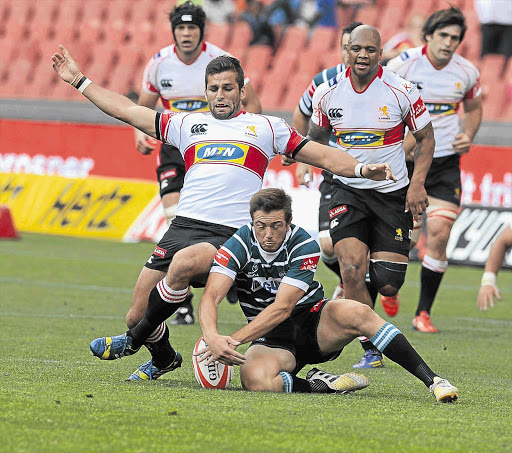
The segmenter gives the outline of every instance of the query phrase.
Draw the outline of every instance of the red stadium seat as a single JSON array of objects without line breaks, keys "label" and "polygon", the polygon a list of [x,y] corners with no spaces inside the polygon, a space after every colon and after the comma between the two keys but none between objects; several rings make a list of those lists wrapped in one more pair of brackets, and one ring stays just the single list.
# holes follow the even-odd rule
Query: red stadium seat
[{"label": "red stadium seat", "polygon": [[251,80],[252,84],[257,91],[259,91],[260,83],[264,75],[268,73],[269,66],[272,59],[272,50],[269,46],[263,45],[254,45],[249,47],[246,56],[246,62],[244,66],[244,72]]},{"label": "red stadium seat", "polygon": [[313,33],[308,44],[307,51],[312,51],[316,52],[321,53],[336,49],[339,47],[339,43],[337,39],[338,35],[337,29],[332,27],[316,27],[313,31]]},{"label": "red stadium seat", "polygon": [[221,24],[209,23],[206,28],[205,36],[206,40],[219,47],[225,49],[229,46],[232,36],[231,29],[230,25],[226,24]]},{"label": "red stadium seat", "polygon": [[288,111],[293,111],[297,105],[304,91],[308,86],[314,74],[309,74],[305,73],[297,72],[293,78],[291,78],[287,84],[287,90],[285,95],[283,99],[282,106],[281,110]]},{"label": "red stadium seat", "polygon": [[241,61],[243,66],[245,54],[252,38],[252,31],[248,23],[244,21],[238,21],[233,25],[232,34],[233,38],[227,50]]},{"label": "red stadium seat", "polygon": [[304,27],[294,26],[292,25],[287,28],[279,44],[279,47],[276,53],[295,51],[298,49],[302,49],[306,48],[308,37],[308,33],[309,29]]},{"label": "red stadium seat", "polygon": [[380,18],[381,8],[374,6],[366,6],[358,9],[354,18],[355,21],[358,21],[370,26],[378,27],[379,20]]}]

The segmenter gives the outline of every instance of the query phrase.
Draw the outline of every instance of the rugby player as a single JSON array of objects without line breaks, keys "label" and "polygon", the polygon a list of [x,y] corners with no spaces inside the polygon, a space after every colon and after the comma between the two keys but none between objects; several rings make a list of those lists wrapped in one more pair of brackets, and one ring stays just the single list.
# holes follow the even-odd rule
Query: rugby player
[{"label": "rugby player", "polygon": [[[479,83],[479,73],[476,67],[466,59],[455,53],[463,39],[467,28],[464,15],[457,7],[437,11],[428,18],[423,27],[423,38],[427,45],[407,50],[389,62],[387,67],[417,86],[431,116],[436,144],[433,161],[426,178],[425,187],[427,191],[429,204],[426,214],[427,248],[423,258],[420,278],[421,284],[418,305],[412,322],[413,328],[421,332],[434,333],[438,331],[431,321],[430,314],[437,292],[448,266],[446,249],[452,227],[459,213],[461,189],[460,172],[460,157],[468,152],[481,123],[482,111],[482,98]],[[421,219],[416,219],[411,247],[417,242],[421,229]],[[414,155],[414,137],[407,137],[406,142],[406,152],[411,151]],[[462,104],[464,111],[459,127],[458,111]],[[409,165],[415,166],[416,160]]]},{"label": "rugby player", "polygon": [[[371,283],[383,296],[391,296],[397,293],[404,281],[407,267],[413,218],[419,218],[428,205],[424,183],[434,150],[434,136],[429,114],[415,86],[379,64],[382,51],[380,34],[375,28],[362,24],[351,32],[348,45],[349,67],[335,78],[319,86],[313,96],[313,112],[307,137],[322,143],[328,143],[332,130],[336,138],[336,147],[365,162],[371,161],[378,155],[389,161],[398,182],[392,185],[387,182],[365,181],[361,184],[340,176],[333,177],[329,215],[331,237],[340,266],[346,297],[374,306],[365,283],[365,272],[369,269]],[[417,141],[415,152],[415,169],[410,180],[407,173],[403,143],[406,126],[411,130]],[[382,367],[382,353],[366,339],[361,339],[365,354],[356,367]]]},{"label": "rugby player", "polygon": [[[204,35],[206,16],[202,8],[188,1],[177,6],[171,11],[169,18],[175,43],[161,49],[148,62],[145,69],[138,104],[154,109],[159,98],[166,112],[189,112],[208,111],[208,104],[204,96],[204,71],[209,61],[218,56],[228,54],[224,50],[204,40]],[[161,144],[157,162],[157,175],[161,198],[166,218],[169,224],[174,218],[185,174],[185,164],[178,149],[168,144]],[[170,324],[194,324],[194,314],[191,301],[193,296],[191,291]],[[246,79],[246,97],[243,103],[246,110],[253,113],[261,113],[261,107],[258,96],[250,82]],[[144,155],[151,153],[159,142],[135,128],[136,147]],[[127,325],[132,328],[140,319],[145,307],[132,306],[127,315]],[[229,302],[236,302],[236,290],[234,287],[228,295]]]},{"label": "rugby player", "polygon": [[248,205],[251,196],[261,188],[262,180],[269,162],[276,154],[285,154],[297,160],[349,177],[392,181],[396,180],[387,163],[364,164],[347,154],[306,139],[280,118],[248,113],[242,110],[242,101],[245,97],[244,74],[238,60],[230,56],[216,57],[207,66],[205,76],[205,95],[211,112],[163,114],[142,106],[137,106],[125,97],[96,85],[83,75],[67,50],[60,45],[61,52],[53,54],[52,63],[54,69],[64,81],[71,84],[102,111],[141,130],[152,137],[178,147],[185,159],[186,175],[175,218],[141,271],[134,290],[133,299],[141,299],[137,306],[148,306],[141,320],[125,334],[114,337],[103,337],[92,341],[90,346],[94,355],[107,360],[133,354],[146,342],[153,358],[140,366],[130,379],[153,379],[181,365],[181,356],[169,345],[169,329],[164,321],[174,313],[186,296],[190,285],[199,286],[204,284],[217,249],[239,228],[250,220]]},{"label": "rugby player", "polygon": [[[243,387],[251,391],[346,393],[364,388],[370,384],[366,377],[353,373],[335,376],[313,367],[303,379],[296,374],[307,364],[315,364],[333,360],[341,354],[343,348],[359,335],[366,335],[380,351],[422,381],[440,402],[452,402],[458,398],[458,390],[445,379],[441,378],[432,371],[397,328],[381,318],[367,305],[351,300],[325,300],[321,283],[313,280],[320,254],[318,244],[306,231],[292,223],[292,200],[283,190],[271,188],[258,191],[250,200],[250,214],[253,221],[239,229],[217,252],[198,310],[199,320],[207,347],[196,353],[205,355],[199,360],[218,361],[227,365],[240,365],[240,376]],[[228,336],[219,335],[217,328],[218,307],[235,279],[240,293],[240,305],[249,323]],[[252,342],[245,355],[236,351],[238,345]]]}]

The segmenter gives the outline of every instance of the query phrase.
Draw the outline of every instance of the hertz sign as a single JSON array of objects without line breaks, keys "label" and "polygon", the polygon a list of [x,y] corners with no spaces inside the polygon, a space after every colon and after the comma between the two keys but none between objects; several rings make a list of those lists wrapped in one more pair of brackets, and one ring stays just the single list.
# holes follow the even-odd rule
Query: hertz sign
[{"label": "hertz sign", "polygon": [[17,174],[0,174],[0,204],[7,204],[12,212],[17,226],[20,230],[41,233],[112,239],[121,240],[129,228],[159,190],[154,183],[91,177],[83,179],[67,178],[56,176]]}]

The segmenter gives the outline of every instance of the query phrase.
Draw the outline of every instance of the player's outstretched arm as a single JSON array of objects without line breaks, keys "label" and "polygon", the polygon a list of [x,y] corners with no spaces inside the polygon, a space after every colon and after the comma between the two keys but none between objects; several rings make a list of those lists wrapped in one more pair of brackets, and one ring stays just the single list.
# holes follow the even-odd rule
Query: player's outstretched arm
[{"label": "player's outstretched arm", "polygon": [[245,360],[245,356],[234,350],[241,343],[228,336],[219,335],[217,328],[218,312],[218,307],[229,290],[233,282],[231,278],[221,273],[211,272],[208,278],[206,286],[198,308],[198,315],[200,324],[205,342],[208,344],[208,348],[198,351],[197,355],[204,354],[199,361],[206,360],[207,365],[213,361],[218,361],[226,365],[239,365],[243,364]]},{"label": "player's outstretched arm", "polygon": [[325,142],[325,134],[327,133],[327,141],[331,130],[311,123],[307,137],[312,140],[307,142],[298,152],[294,157],[297,161],[324,169],[334,174],[345,177],[352,178],[365,178],[375,180],[391,180],[396,182],[396,178],[387,163],[363,164],[342,150],[333,148],[318,142]]},{"label": "player's outstretched arm", "polygon": [[77,88],[86,97],[101,110],[107,114],[124,122],[133,126],[156,139],[155,126],[155,122],[156,112],[145,107],[138,106],[124,96],[99,86],[88,79],[84,78],[77,63],[73,59],[69,52],[61,45],[59,46],[61,53],[55,53],[52,57],[52,67],[58,74],[62,80]]},{"label": "player's outstretched arm", "polygon": [[481,311],[486,311],[489,307],[494,308],[494,297],[501,301],[501,296],[498,288],[496,284],[496,277],[501,267],[506,252],[512,245],[512,228],[508,225],[498,237],[490,249],[488,258],[485,267],[485,271],[482,277],[481,284],[477,300],[477,305]]}]

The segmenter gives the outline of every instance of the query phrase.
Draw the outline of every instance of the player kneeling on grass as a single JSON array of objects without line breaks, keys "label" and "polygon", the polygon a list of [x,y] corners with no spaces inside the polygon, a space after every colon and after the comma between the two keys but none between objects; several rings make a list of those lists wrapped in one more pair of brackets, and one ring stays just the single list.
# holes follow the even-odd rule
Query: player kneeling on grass
[{"label": "player kneeling on grass", "polygon": [[[434,373],[395,326],[385,321],[368,306],[353,300],[325,300],[322,285],[313,279],[320,255],[318,244],[306,231],[292,223],[291,199],[282,189],[263,189],[256,193],[250,201],[251,223],[240,228],[217,252],[199,308],[199,319],[205,341],[209,346],[195,355],[204,354],[201,360],[218,361],[226,365],[241,365],[240,374],[243,387],[251,391],[346,393],[367,387],[370,381],[364,376],[350,372],[337,377],[312,367],[304,380],[296,375],[305,365],[330,361],[339,356],[345,346],[360,335],[366,335],[383,354],[403,367],[423,382],[439,402],[452,402],[458,398],[458,389]],[[240,305],[249,323],[229,336],[220,335],[217,330],[218,307],[235,280],[237,285]],[[237,346],[252,341],[245,355],[236,351]]]}]

